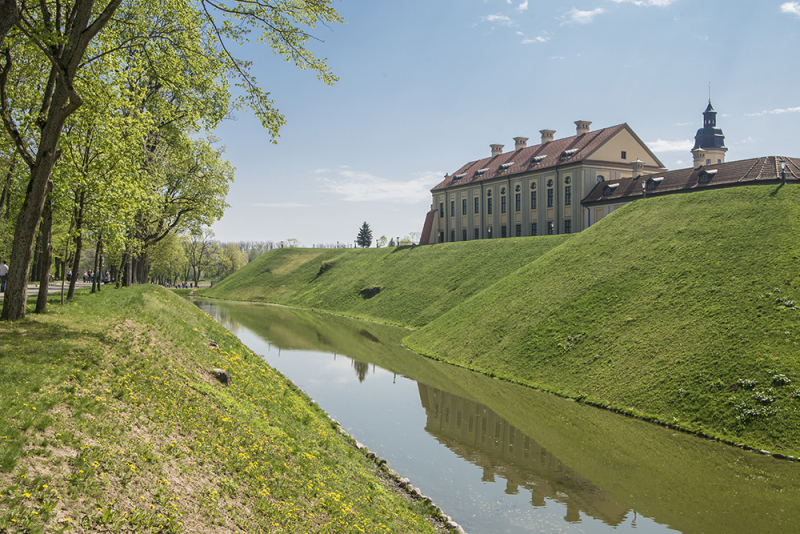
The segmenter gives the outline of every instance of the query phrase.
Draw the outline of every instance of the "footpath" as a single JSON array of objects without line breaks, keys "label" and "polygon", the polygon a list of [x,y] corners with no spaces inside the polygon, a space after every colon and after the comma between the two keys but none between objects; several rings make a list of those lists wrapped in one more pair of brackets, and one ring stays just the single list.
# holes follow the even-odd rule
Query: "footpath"
[{"label": "footpath", "polygon": [[[38,295],[39,284],[27,284],[27,296],[30,297]],[[51,282],[48,287],[48,292],[49,294],[60,292],[62,287],[61,282]],[[82,288],[91,287],[91,282],[84,282],[78,281],[76,284],[76,288]],[[69,288],[69,284],[68,282],[64,284],[64,291],[67,292]],[[4,300],[4,294],[0,292],[0,301]]]}]

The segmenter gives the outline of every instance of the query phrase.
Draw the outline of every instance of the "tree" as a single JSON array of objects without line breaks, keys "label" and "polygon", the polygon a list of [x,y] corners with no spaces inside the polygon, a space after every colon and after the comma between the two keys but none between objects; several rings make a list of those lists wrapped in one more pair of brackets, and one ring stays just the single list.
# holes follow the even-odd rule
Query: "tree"
[{"label": "tree", "polygon": [[[342,21],[328,0],[233,0],[226,2],[211,0],[177,0],[171,3],[164,18],[164,3],[151,0],[70,0],[32,3],[0,0],[0,118],[30,176],[16,224],[9,267],[12,273],[3,304],[2,319],[15,320],[25,317],[26,286],[37,232],[54,175],[53,171],[61,155],[59,141],[66,121],[91,95],[83,82],[100,80],[83,74],[92,63],[142,56],[146,43],[158,41],[164,49],[173,45],[175,35],[190,35],[198,38],[197,46],[184,59],[199,58],[215,73],[225,86],[230,78],[239,89],[233,107],[251,107],[274,139],[285,120],[249,71],[250,62],[235,58],[229,50],[249,40],[251,31],[255,31],[257,39],[268,44],[275,53],[299,67],[314,70],[323,82],[332,83],[337,81],[326,64],[306,48],[310,35],[301,28]],[[159,21],[176,21],[177,34],[166,34],[148,31]],[[176,66],[173,75],[187,79],[208,69],[199,65],[193,70]],[[107,70],[109,75],[140,67],[138,63],[121,61]],[[17,85],[24,89],[16,95],[37,95],[37,101],[30,105],[29,96],[21,103],[14,98]]]},{"label": "tree", "polygon": [[364,222],[360,229],[356,240],[358,245],[363,248],[367,248],[371,246],[372,240],[372,232],[367,222]]},{"label": "tree", "polygon": [[387,242],[387,237],[383,234],[381,237],[376,240],[376,247],[379,248],[386,246]]}]

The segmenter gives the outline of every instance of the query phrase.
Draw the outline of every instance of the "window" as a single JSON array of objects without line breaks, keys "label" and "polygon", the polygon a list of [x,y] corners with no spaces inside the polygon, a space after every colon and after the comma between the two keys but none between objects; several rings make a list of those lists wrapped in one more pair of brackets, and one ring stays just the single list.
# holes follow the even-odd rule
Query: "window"
[{"label": "window", "polygon": [[569,234],[572,233],[571,230],[571,220],[565,220],[564,223],[564,232],[565,234]]},{"label": "window", "polygon": [[521,190],[521,187],[518,183],[515,187],[515,191],[518,192]]},{"label": "window", "polygon": [[531,195],[531,208],[529,208],[533,210],[537,209],[537,192],[532,190]]},{"label": "window", "polygon": [[506,238],[507,236],[507,227],[504,225],[502,225],[501,228],[501,238]]},{"label": "window", "polygon": [[706,159],[706,165],[710,165],[711,163],[711,159]]},{"label": "window", "polygon": [[440,243],[444,242],[444,232],[440,231],[438,233],[438,242]]},{"label": "window", "polygon": [[462,231],[462,241],[467,241],[467,231],[468,230],[464,229]]},{"label": "window", "polygon": [[515,197],[515,211],[520,211],[521,209],[521,194],[516,192]]},{"label": "window", "polygon": [[551,179],[547,181],[547,185],[548,187],[552,187],[553,185],[553,180]]},{"label": "window", "polygon": [[599,183],[603,182],[605,179],[602,175],[598,175],[596,179],[596,182]]},{"label": "window", "polygon": [[571,177],[567,176],[565,179],[565,184],[571,184]]},{"label": "window", "polygon": [[492,198],[488,198],[487,201],[487,213],[488,215],[492,215]]},{"label": "window", "polygon": [[547,206],[548,208],[553,207],[554,203],[554,190],[551,188],[547,190]]},{"label": "window", "polygon": [[621,151],[621,159],[627,159],[627,156],[626,151]]},{"label": "window", "polygon": [[474,213],[477,214],[479,213],[479,199],[480,198],[476,197],[474,199]]},{"label": "window", "polygon": [[506,213],[507,210],[506,205],[506,196],[502,196],[501,199],[501,213]]},{"label": "window", "polygon": [[462,198],[462,215],[466,215],[467,213],[467,201],[465,197],[463,200]]},{"label": "window", "polygon": [[487,238],[491,239],[492,237],[492,227],[488,227],[487,230]]},{"label": "window", "polygon": [[515,236],[517,237],[521,237],[522,235],[522,228],[521,224],[517,224],[515,227]]},{"label": "window", "polygon": [[440,218],[443,218],[444,216],[444,203],[441,203],[440,201],[439,210],[439,214]]},{"label": "window", "polygon": [[480,229],[476,228],[474,230],[474,239],[479,239],[479,230]]},{"label": "window", "polygon": [[451,230],[450,235],[450,240],[451,242],[455,242],[455,230]]},{"label": "window", "polygon": [[571,186],[567,185],[569,186],[565,186],[565,197],[564,204],[567,205],[571,205]]},{"label": "window", "polygon": [[506,191],[505,187],[501,188],[501,191],[500,191],[502,195],[505,195]]},{"label": "window", "polygon": [[531,236],[536,236],[537,234],[537,223],[531,223]]},{"label": "window", "polygon": [[554,233],[554,223],[551,221],[550,220],[547,224],[547,235],[553,235]]},{"label": "window", "polygon": [[451,217],[455,216],[455,201],[453,200],[451,200],[450,213]]}]

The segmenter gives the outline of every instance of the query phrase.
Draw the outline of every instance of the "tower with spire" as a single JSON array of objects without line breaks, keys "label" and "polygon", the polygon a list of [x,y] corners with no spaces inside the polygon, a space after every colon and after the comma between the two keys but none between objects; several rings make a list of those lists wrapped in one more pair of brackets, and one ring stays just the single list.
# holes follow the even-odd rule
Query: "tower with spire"
[{"label": "tower with spire", "polygon": [[694,165],[694,169],[704,165],[711,165],[725,162],[725,154],[728,150],[724,143],[724,135],[721,129],[716,126],[716,112],[713,107],[710,99],[707,107],[703,114],[704,118],[703,127],[696,132],[694,148],[692,150]]}]

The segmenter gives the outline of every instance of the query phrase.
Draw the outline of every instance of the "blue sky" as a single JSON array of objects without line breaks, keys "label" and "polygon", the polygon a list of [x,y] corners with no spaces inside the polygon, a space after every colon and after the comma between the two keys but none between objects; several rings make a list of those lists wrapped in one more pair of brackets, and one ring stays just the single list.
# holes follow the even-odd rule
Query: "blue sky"
[{"label": "blue sky", "polygon": [[592,130],[627,122],[670,170],[691,166],[691,144],[707,104],[709,81],[718,124],[726,135],[727,161],[770,155],[799,156],[800,70],[796,68],[800,46],[800,1],[744,0],[578,0],[571,2],[522,0],[334,0],[334,6],[348,23],[314,29],[311,48],[330,65],[340,82],[330,87],[273,55],[266,46],[249,45],[240,49],[243,57],[253,60],[256,77],[269,92],[288,121],[275,145],[252,114],[241,112],[215,130],[237,171],[225,217],[212,227],[220,241],[297,239],[304,245],[353,241],[363,221],[370,223],[374,236],[401,237],[420,230],[431,201],[429,190],[464,163],[489,156],[492,142],[513,150],[513,136],[530,137],[529,145],[538,144],[541,129],[555,129],[557,138],[574,135],[576,120],[592,120]]}]

